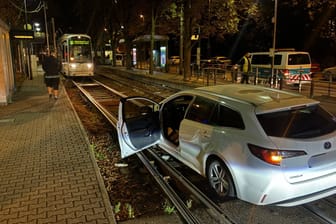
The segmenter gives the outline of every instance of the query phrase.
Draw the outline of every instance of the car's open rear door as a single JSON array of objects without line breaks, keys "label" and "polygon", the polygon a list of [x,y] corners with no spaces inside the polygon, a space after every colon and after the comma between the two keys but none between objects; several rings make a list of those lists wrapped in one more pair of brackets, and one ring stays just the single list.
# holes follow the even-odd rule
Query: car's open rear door
[{"label": "car's open rear door", "polygon": [[160,137],[159,107],[159,104],[149,99],[142,97],[128,97],[120,100],[119,109],[117,128],[118,136],[121,152],[121,157],[124,158],[149,147],[155,144],[159,141]]}]

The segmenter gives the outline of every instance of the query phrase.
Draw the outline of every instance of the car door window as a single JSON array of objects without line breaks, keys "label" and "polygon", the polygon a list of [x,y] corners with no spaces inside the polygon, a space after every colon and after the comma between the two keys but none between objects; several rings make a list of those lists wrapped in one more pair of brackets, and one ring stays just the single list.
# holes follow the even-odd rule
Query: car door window
[{"label": "car door window", "polygon": [[162,125],[163,133],[166,139],[167,139],[176,145],[180,144],[179,143],[179,127],[181,122],[184,117],[188,107],[193,98],[193,96],[187,95],[183,95],[171,100],[162,106]]},{"label": "car door window", "polygon": [[157,139],[160,132],[158,106],[152,102],[144,99],[135,98],[133,99],[129,99],[124,103],[123,112],[123,118],[129,134],[132,144],[138,148],[141,148],[147,145]]},{"label": "car door window", "polygon": [[216,105],[216,102],[212,101],[202,97],[197,97],[192,104],[186,116],[187,119],[195,121],[206,124],[208,124],[212,113]]},{"label": "car door window", "polygon": [[218,126],[229,127],[241,129],[245,129],[245,126],[242,118],[240,113],[234,110],[223,105],[218,104],[214,112],[212,118],[211,116],[210,124]]}]

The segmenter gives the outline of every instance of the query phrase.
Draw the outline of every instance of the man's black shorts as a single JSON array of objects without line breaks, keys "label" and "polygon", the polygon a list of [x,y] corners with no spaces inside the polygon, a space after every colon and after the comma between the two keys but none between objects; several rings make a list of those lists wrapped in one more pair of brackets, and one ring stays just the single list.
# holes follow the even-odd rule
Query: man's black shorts
[{"label": "man's black shorts", "polygon": [[60,78],[45,78],[45,83],[47,87],[51,87],[55,90],[58,90],[59,82],[60,82]]}]

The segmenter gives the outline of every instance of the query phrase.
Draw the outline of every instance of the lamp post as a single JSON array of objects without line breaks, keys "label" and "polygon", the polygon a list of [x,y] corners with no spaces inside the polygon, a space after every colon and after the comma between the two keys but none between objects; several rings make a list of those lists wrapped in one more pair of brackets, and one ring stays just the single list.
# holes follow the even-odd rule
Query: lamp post
[{"label": "lamp post", "polygon": [[[272,58],[271,69],[271,83],[270,81],[271,87],[274,83],[273,84],[274,80],[274,64],[275,54],[276,40],[276,36],[277,18],[277,0],[273,0],[275,1],[274,6],[274,14],[273,21],[272,21],[274,26],[273,31],[273,40],[272,49],[270,53]],[[277,79],[275,79],[276,83],[274,84],[277,84]]]},{"label": "lamp post", "polygon": [[49,35],[47,21],[46,9],[47,9],[46,3],[45,1],[43,2],[44,12],[45,28],[46,37],[47,47],[47,52],[48,56],[50,54],[49,41]]},{"label": "lamp post", "polygon": [[[208,30],[207,48],[207,57],[210,58],[211,56],[211,47],[210,38],[210,34]],[[210,17],[211,11],[211,0],[208,0],[208,25],[210,28],[211,24],[211,21]]]},{"label": "lamp post", "polygon": [[139,16],[142,21],[143,25],[144,23],[144,16],[145,15],[141,14]]},{"label": "lamp post", "polygon": [[[24,44],[25,46],[25,53],[26,73],[27,71],[26,75],[27,75],[29,80],[32,80],[32,76],[30,60],[30,56],[29,47],[27,42],[26,40]],[[24,0],[25,16],[25,25],[24,29],[27,30],[31,29],[28,24],[27,9],[27,4],[26,0]]]}]

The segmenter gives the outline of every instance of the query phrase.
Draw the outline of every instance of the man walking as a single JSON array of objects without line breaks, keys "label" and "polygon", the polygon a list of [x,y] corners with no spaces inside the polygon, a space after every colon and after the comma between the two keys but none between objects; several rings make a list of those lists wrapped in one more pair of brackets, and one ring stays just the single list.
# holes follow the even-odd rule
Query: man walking
[{"label": "man walking", "polygon": [[47,87],[49,98],[50,100],[53,96],[55,100],[58,99],[58,90],[60,79],[61,64],[56,58],[54,53],[51,53],[51,54],[45,57],[42,63],[42,67],[45,72],[44,77],[45,83]]}]

